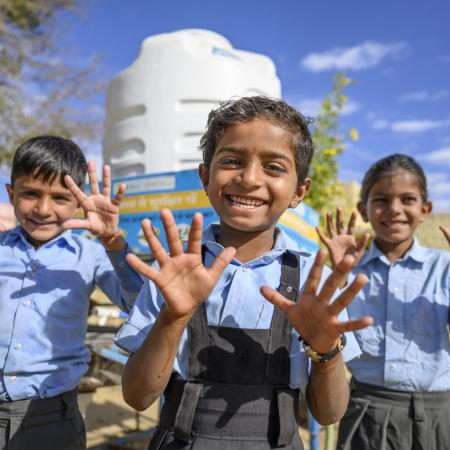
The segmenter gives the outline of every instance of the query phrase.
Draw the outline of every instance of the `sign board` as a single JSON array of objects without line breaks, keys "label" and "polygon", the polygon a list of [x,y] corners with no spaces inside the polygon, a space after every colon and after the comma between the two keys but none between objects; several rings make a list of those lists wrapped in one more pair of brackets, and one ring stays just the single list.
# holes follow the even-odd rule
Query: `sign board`
[{"label": "sign board", "polygon": [[[141,221],[146,218],[151,220],[154,228],[163,245],[167,248],[167,244],[162,223],[159,212],[162,208],[172,209],[182,241],[187,239],[192,217],[195,212],[203,213],[205,229],[210,223],[219,223],[219,219],[209,202],[198,175],[198,171],[195,169],[182,171],[113,179],[112,192],[116,192],[120,183],[126,183],[127,187],[126,194],[120,206],[120,227],[123,231],[126,239],[135,253],[140,254],[148,254],[149,250],[141,229]],[[279,224],[296,243],[300,249],[310,252],[315,252],[318,248],[318,237],[314,228],[319,222],[318,214],[312,209],[303,204],[296,208],[287,210],[280,219]]]}]

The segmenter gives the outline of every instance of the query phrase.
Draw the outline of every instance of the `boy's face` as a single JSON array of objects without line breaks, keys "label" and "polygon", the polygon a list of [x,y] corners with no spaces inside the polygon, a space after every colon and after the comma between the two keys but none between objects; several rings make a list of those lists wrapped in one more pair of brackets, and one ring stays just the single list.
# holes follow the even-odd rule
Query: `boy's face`
[{"label": "boy's face", "polygon": [[304,196],[309,186],[309,180],[299,187],[291,134],[283,129],[263,119],[256,119],[250,122],[236,124],[229,127],[218,142],[209,170],[204,164],[200,165],[200,176],[210,201],[221,220],[222,227],[227,227],[240,232],[259,232],[273,229],[284,211],[289,207],[296,207]]},{"label": "boy's face", "polygon": [[37,247],[49,241],[60,234],[65,231],[62,225],[66,220],[72,218],[78,207],[78,203],[68,189],[62,185],[58,176],[52,183],[45,182],[30,175],[20,177],[16,179],[13,186],[8,184],[6,185],[10,201],[13,206],[16,217],[26,233],[29,241],[33,246]]}]

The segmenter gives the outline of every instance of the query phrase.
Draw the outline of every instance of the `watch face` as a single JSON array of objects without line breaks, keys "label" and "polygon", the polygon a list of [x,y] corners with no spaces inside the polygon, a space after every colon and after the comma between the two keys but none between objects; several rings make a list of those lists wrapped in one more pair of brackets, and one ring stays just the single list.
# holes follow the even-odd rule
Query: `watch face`
[{"label": "watch face", "polygon": [[316,362],[320,362],[324,363],[330,360],[344,349],[346,342],[346,338],[345,334],[341,334],[339,338],[339,342],[337,343],[336,347],[329,352],[322,354],[318,353],[311,348],[307,342],[303,341],[303,346],[306,353],[311,359],[312,361]]}]

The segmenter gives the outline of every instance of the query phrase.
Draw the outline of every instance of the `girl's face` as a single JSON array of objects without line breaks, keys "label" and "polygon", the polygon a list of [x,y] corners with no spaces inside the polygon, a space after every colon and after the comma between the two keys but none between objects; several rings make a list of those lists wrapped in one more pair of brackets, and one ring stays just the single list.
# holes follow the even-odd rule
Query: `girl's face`
[{"label": "girl's face", "polygon": [[431,202],[423,202],[416,176],[411,172],[401,169],[380,179],[370,189],[366,204],[359,203],[358,208],[364,220],[369,221],[376,235],[375,239],[379,247],[384,253],[395,252],[401,256],[411,246],[415,230],[432,208]]}]

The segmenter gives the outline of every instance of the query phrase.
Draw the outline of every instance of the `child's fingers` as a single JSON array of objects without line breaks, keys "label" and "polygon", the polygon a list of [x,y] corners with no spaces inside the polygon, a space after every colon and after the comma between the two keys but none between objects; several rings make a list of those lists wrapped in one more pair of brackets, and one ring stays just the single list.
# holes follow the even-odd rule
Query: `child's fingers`
[{"label": "child's fingers", "polygon": [[150,248],[152,253],[155,257],[159,264],[161,266],[170,259],[169,255],[167,253],[158,238],[154,232],[152,225],[150,220],[144,219],[141,224],[142,229],[146,240]]},{"label": "child's fingers", "polygon": [[170,252],[172,256],[177,256],[183,254],[183,248],[178,229],[174,218],[172,212],[168,209],[162,209],[160,213],[165,229],[166,237]]},{"label": "child's fingers", "polygon": [[227,247],[215,258],[212,264],[208,270],[211,274],[212,273],[216,280],[218,280],[221,274],[225,268],[231,261],[236,253],[236,249],[232,247]]},{"label": "child's fingers", "polygon": [[111,193],[111,170],[109,165],[104,165],[103,169],[102,186],[102,194],[105,196],[109,198]]},{"label": "child's fingers", "polygon": [[369,234],[367,233],[365,233],[360,239],[357,244],[356,249],[356,251],[358,254],[363,252],[366,246],[369,239]]},{"label": "child's fingers", "polygon": [[64,180],[65,183],[67,187],[72,194],[78,202],[78,203],[82,205],[84,201],[85,201],[87,197],[86,195],[78,186],[74,181],[70,175],[65,175]]},{"label": "child's fingers", "polygon": [[322,231],[320,227],[316,227],[315,229],[318,235],[320,240],[327,246],[328,246],[329,240],[326,236]]},{"label": "child's fingers", "polygon": [[151,280],[154,282],[158,275],[158,271],[152,267],[145,263],[138,257],[134,254],[130,253],[126,255],[127,261],[131,267],[137,272]]},{"label": "child's fingers", "polygon": [[334,293],[338,287],[343,285],[349,274],[354,265],[355,258],[347,254],[335,267],[330,275],[325,282],[317,298],[318,301],[326,303],[329,303]]},{"label": "child's fingers", "polygon": [[287,299],[281,294],[277,291],[267,286],[263,285],[260,289],[261,294],[271,303],[286,315],[290,309],[295,303]]},{"label": "child's fingers", "polygon": [[126,184],[122,183],[121,183],[116,194],[114,198],[111,199],[111,201],[115,206],[119,206],[123,199],[124,195],[126,191]]},{"label": "child's fingers", "polygon": [[365,328],[373,324],[373,318],[370,316],[364,316],[357,319],[355,319],[343,322],[340,322],[338,326],[338,332],[341,333],[357,331],[361,329]]},{"label": "child's fingers", "polygon": [[303,291],[305,294],[309,294],[316,295],[317,292],[326,258],[326,252],[321,249],[317,254],[314,261],[313,265],[306,280],[305,285]]},{"label": "child's fingers", "polygon": [[341,208],[337,208],[336,211],[336,226],[337,234],[339,234],[339,235],[344,233],[344,225],[343,216]]},{"label": "child's fingers", "polygon": [[88,220],[80,219],[70,219],[62,223],[62,227],[65,229],[85,229],[90,231],[91,229],[91,224]]},{"label": "child's fingers", "polygon": [[440,226],[440,229],[444,235],[444,236],[450,245],[450,229],[446,227]]},{"label": "child's fingers", "polygon": [[368,281],[367,277],[363,274],[358,274],[353,280],[351,284],[338,296],[334,302],[329,305],[329,313],[336,316],[347,306],[352,302],[355,297]]},{"label": "child's fingers", "polygon": [[195,213],[192,220],[191,226],[189,231],[188,242],[188,247],[187,249],[188,253],[192,253],[201,254],[201,244],[202,234],[203,216],[199,213]]},{"label": "child's fingers", "polygon": [[336,235],[335,228],[334,230],[332,215],[331,213],[327,213],[326,215],[327,231],[330,238],[334,238]]},{"label": "child's fingers", "polygon": [[93,161],[89,161],[88,164],[88,175],[90,187],[90,190],[93,195],[95,195],[99,194],[99,185],[95,164]]},{"label": "child's fingers", "polygon": [[356,223],[356,212],[354,211],[353,210],[350,216],[348,225],[348,229],[347,231],[349,235],[354,235],[355,231]]}]

